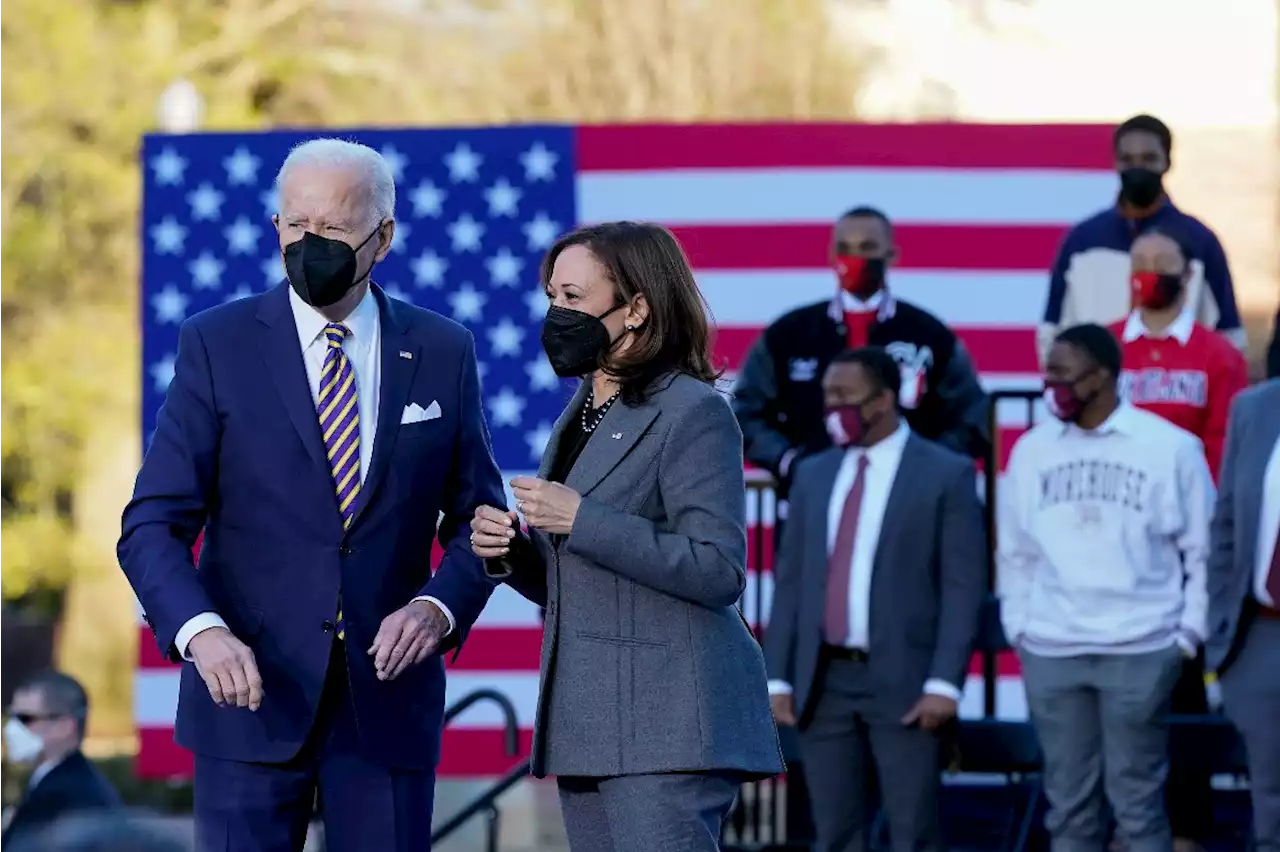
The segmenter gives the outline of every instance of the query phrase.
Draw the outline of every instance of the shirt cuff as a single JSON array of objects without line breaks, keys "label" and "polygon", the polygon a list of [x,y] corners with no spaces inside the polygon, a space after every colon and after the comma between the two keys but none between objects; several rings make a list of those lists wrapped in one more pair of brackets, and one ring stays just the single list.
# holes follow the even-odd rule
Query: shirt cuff
[{"label": "shirt cuff", "polygon": [[950,699],[958,704],[962,696],[962,691],[952,684],[941,679],[937,678],[931,678],[925,681],[922,691],[926,694],[931,694]]},{"label": "shirt cuff", "polygon": [[449,625],[449,629],[445,636],[450,635],[456,631],[456,621],[453,615],[447,606],[438,599],[432,596],[417,596],[412,601],[426,601],[431,603],[437,607],[445,616]]},{"label": "shirt cuff", "polygon": [[208,629],[219,627],[229,629],[225,621],[216,612],[204,612],[193,617],[183,624],[175,636],[174,645],[178,652],[179,656],[188,661],[193,659],[188,653],[188,647],[191,640],[198,634]]},{"label": "shirt cuff", "polygon": [[792,694],[793,690],[792,686],[788,682],[781,680],[769,680],[767,686],[769,695],[785,695]]},{"label": "shirt cuff", "polygon": [[778,464],[778,474],[780,478],[785,479],[789,476],[791,466],[799,453],[799,448],[792,448],[785,451],[780,458]]}]

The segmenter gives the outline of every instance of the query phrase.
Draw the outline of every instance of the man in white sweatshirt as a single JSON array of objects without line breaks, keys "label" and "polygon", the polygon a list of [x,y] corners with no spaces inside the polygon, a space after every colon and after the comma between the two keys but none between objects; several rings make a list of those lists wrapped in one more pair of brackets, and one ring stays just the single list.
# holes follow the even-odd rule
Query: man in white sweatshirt
[{"label": "man in white sweatshirt", "polygon": [[1161,418],[1123,403],[1116,393],[1122,358],[1118,342],[1106,328],[1090,324],[1068,328],[1057,336],[1047,359],[1045,401],[1054,418],[1035,426],[1017,442],[999,490],[997,576],[1004,630],[1020,658],[1030,714],[1042,746],[1053,852],[1101,852],[1106,848],[1107,800],[1129,852],[1168,852],[1172,841],[1162,793],[1168,769],[1168,703],[1184,658],[1194,656],[1206,633],[1206,560],[1214,487],[1199,439]]}]

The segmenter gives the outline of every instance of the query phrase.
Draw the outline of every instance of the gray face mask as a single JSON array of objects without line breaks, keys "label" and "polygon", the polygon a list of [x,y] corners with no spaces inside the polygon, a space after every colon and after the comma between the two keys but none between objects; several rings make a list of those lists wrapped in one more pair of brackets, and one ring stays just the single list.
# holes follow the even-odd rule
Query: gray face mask
[{"label": "gray face mask", "polygon": [[16,718],[11,718],[3,725],[2,733],[6,760],[21,764],[27,764],[35,762],[40,756],[44,749],[44,740]]}]

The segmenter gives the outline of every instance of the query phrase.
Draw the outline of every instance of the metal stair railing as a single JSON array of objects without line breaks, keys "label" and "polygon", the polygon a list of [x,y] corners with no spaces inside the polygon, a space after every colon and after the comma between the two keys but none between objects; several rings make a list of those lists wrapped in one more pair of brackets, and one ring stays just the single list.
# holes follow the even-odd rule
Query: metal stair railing
[{"label": "metal stair railing", "polygon": [[[486,821],[486,838],[485,849],[489,852],[497,852],[498,845],[500,814],[495,801],[509,789],[528,777],[532,760],[525,758],[494,784],[432,831],[432,845],[441,842],[478,814],[484,813]],[[486,688],[473,691],[445,710],[442,724],[446,727],[458,716],[478,703],[487,701],[497,705],[504,718],[505,751],[509,757],[516,757],[519,753],[519,724],[515,707],[509,698],[496,690]]]}]

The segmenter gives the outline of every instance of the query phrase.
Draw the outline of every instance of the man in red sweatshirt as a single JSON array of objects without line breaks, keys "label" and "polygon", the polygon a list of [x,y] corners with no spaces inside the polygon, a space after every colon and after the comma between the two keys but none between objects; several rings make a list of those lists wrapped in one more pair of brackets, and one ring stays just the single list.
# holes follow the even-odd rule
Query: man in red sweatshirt
[{"label": "man in red sweatshirt", "polygon": [[1216,482],[1226,433],[1229,406],[1233,397],[1247,386],[1247,363],[1239,351],[1222,336],[1198,324],[1184,303],[1188,264],[1178,239],[1166,233],[1149,231],[1134,242],[1131,252],[1131,282],[1133,309],[1129,316],[1111,327],[1122,343],[1124,367],[1120,381],[1121,392],[1134,405],[1157,414],[1201,438],[1210,468]]},{"label": "man in red sweatshirt", "polygon": [[[1110,327],[1122,344],[1123,366],[1119,383],[1120,392],[1133,405],[1156,414],[1200,438],[1215,483],[1218,477],[1231,399],[1247,386],[1247,365],[1243,356],[1227,338],[1196,323],[1193,311],[1185,303],[1189,272],[1188,255],[1180,241],[1169,233],[1151,230],[1136,239],[1131,248],[1131,314]],[[1195,850],[1212,827],[1210,777],[1198,769],[1172,763],[1165,789],[1176,852]],[[1204,681],[1203,655],[1187,661],[1172,694],[1172,712],[1186,714],[1208,712]]]}]

